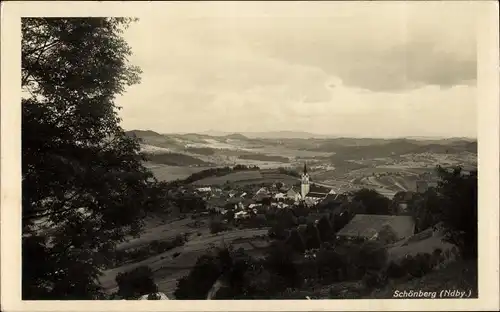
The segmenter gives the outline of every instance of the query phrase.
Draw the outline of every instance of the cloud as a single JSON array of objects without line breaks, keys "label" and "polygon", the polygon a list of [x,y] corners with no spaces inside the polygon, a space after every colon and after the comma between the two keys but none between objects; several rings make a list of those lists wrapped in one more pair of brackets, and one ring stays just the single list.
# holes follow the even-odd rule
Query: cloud
[{"label": "cloud", "polygon": [[162,13],[142,19],[124,34],[135,54],[129,60],[143,69],[142,83],[129,89],[117,102],[123,106],[122,116],[126,128],[148,128],[160,131],[203,131],[209,129],[235,131],[301,130],[322,133],[383,135],[476,135],[475,104],[476,55],[474,18],[466,4],[444,5],[436,2],[426,5],[398,2],[374,4],[318,2],[291,2],[286,10],[278,3],[267,4],[261,3],[242,4],[227,6],[225,11],[205,3],[202,13],[186,10],[183,15],[172,10],[168,18]]}]

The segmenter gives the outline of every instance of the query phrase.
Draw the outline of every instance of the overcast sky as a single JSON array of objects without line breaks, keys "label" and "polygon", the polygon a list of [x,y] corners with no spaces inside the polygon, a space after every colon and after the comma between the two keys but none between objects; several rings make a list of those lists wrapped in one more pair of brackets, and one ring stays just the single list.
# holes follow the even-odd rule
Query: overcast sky
[{"label": "overcast sky", "polygon": [[466,2],[343,2],[294,2],[272,3],[261,2],[205,3],[172,3],[171,10],[152,13],[131,26],[124,35],[135,53],[129,60],[143,69],[142,84],[128,88],[125,94],[117,99],[125,129],[149,129],[164,133],[173,132],[200,132],[208,130],[236,132],[293,130],[336,135],[374,137],[401,136],[476,136],[476,52],[474,8]]}]

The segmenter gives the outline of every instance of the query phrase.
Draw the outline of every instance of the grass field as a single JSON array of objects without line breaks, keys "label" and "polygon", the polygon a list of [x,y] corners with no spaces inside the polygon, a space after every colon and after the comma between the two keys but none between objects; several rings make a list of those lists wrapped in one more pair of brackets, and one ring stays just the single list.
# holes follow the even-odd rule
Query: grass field
[{"label": "grass field", "polygon": [[259,171],[252,170],[254,171],[243,171],[231,173],[223,176],[214,177],[210,177],[200,180],[193,182],[194,185],[222,185],[228,182],[232,184],[241,185],[257,184],[266,183],[282,182],[287,184],[291,184],[295,183],[299,180],[294,177],[288,175],[276,173],[270,173]]},{"label": "grass field", "polygon": [[173,181],[179,179],[184,179],[188,177],[192,174],[209,168],[211,167],[196,167],[176,166],[172,166],[156,164],[148,164],[147,166],[150,168],[156,178],[161,181]]}]

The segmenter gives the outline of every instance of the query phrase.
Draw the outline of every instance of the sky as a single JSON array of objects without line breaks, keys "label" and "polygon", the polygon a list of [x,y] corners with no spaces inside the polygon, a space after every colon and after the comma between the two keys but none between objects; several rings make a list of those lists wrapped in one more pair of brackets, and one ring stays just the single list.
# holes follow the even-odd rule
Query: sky
[{"label": "sky", "polygon": [[172,3],[168,10],[152,10],[129,27],[123,35],[133,50],[129,63],[142,67],[142,83],[130,87],[117,99],[124,129],[150,129],[161,133],[218,131],[231,132],[300,131],[339,136],[370,137],[436,136],[445,137],[477,137],[476,108],[476,26],[473,5],[467,2],[263,2],[230,2]]}]

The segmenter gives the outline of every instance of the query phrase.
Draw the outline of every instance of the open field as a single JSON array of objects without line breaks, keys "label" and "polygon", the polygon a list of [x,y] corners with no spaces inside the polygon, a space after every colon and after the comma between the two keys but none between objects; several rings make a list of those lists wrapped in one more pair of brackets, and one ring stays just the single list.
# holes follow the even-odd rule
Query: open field
[{"label": "open field", "polygon": [[297,183],[298,179],[294,177],[288,175],[276,173],[270,173],[259,171],[254,170],[250,171],[243,171],[231,173],[227,175],[215,177],[210,177],[200,180],[193,182],[194,185],[222,185],[228,182],[232,184],[244,185],[255,184],[281,182],[288,184],[292,184]]},{"label": "open field", "polygon": [[203,166],[198,167],[178,166],[173,166],[157,164],[148,164],[147,166],[151,169],[156,178],[161,181],[173,181],[179,179],[184,179],[188,177],[192,174],[209,168],[211,167],[201,167]]}]

